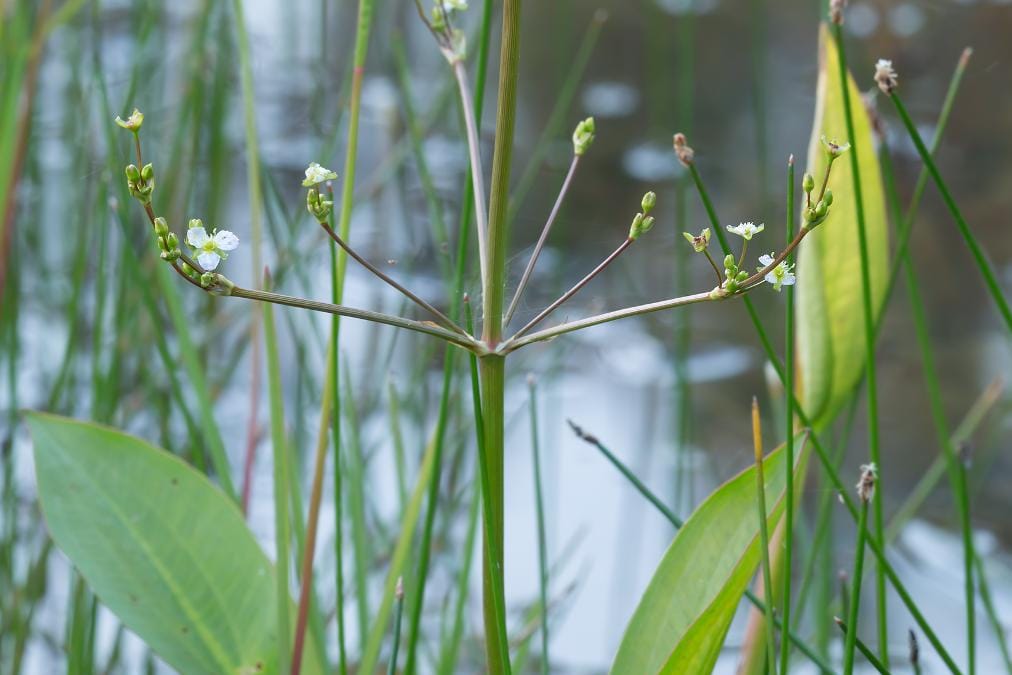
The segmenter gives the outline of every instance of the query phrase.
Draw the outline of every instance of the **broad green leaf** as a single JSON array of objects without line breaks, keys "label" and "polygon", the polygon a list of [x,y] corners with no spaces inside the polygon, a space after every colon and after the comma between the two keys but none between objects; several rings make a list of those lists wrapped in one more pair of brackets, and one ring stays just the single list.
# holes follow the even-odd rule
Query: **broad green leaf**
[{"label": "broad green leaf", "polygon": [[[835,198],[829,218],[804,240],[799,251],[797,338],[803,405],[816,426],[831,420],[843,404],[862,374],[865,361],[862,284],[854,187],[850,158],[845,155],[834,163],[829,184]],[[817,191],[826,169],[827,160],[820,140],[822,136],[851,144],[849,152],[858,153],[872,284],[873,315],[883,303],[888,275],[888,236],[885,205],[880,170],[873,141],[871,124],[859,91],[852,78],[847,76],[856,138],[847,139],[843,99],[839,73],[839,55],[829,30],[823,25],[820,34],[820,63],[814,123],[808,153],[808,170],[816,179]]]},{"label": "broad green leaf", "polygon": [[[35,465],[40,501],[52,538],[79,570],[99,599],[171,666],[185,675],[246,675],[278,673],[288,669],[278,667],[274,569],[248,529],[236,505],[202,475],[175,456],[134,437],[112,429],[46,414],[32,413],[27,416],[34,443]],[[307,645],[303,674],[315,675],[323,672],[315,647]]]},{"label": "broad green leaf", "polygon": [[[755,573],[760,558],[755,469],[752,465],[712,493],[687,520],[664,555],[627,628],[611,670],[616,675],[637,675],[645,673],[707,673],[712,669],[741,597]],[[784,453],[782,446],[766,457],[764,465],[768,525],[772,533],[782,513],[785,481]],[[802,451],[796,459],[795,474],[802,472],[808,454]]]}]

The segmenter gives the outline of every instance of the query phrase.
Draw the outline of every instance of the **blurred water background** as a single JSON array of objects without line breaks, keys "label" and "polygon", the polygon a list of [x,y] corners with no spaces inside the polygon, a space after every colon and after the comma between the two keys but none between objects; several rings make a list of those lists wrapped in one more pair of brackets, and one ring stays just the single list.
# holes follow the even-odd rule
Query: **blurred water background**
[{"label": "blurred water background", "polygon": [[[657,224],[650,235],[571,302],[554,320],[710,288],[710,269],[688,255],[678,222],[697,232],[707,221],[669,146],[672,132],[686,131],[723,223],[766,222],[763,246],[778,245],[783,232],[783,170],[787,156],[805,157],[814,105],[818,5],[780,0],[557,0],[525,3],[523,20],[511,268],[514,285],[569,165],[571,128],[582,116],[596,116],[598,139],[583,163],[517,319],[531,317],[620,242],[645,190],[658,192]],[[253,285],[241,96],[229,2],[90,2],[46,45],[16,221],[15,254],[19,260],[18,351],[5,341],[1,408],[43,408],[111,423],[181,452],[194,451],[152,346],[157,324],[141,320],[93,345],[89,337],[123,299],[114,293],[123,255],[137,255],[148,270],[155,255],[141,210],[115,201],[128,151],[125,134],[109,135],[101,100],[104,89],[115,114],[144,109],[146,154],[159,170],[159,204],[177,231],[190,216],[235,231],[244,243],[223,268],[239,284]],[[507,408],[507,589],[516,617],[537,600],[537,556],[525,374],[537,376],[552,578],[552,663],[556,672],[604,672],[672,530],[594,450],[571,435],[567,418],[596,434],[682,515],[751,460],[748,402],[768,391],[763,355],[743,306],[723,303],[603,326],[531,348],[515,358]],[[904,96],[923,134],[930,135],[951,73],[964,46],[975,50],[939,155],[939,165],[976,233],[1011,291],[1012,5],[1006,0],[853,2],[847,18],[851,64],[861,87],[870,88],[873,61],[891,57],[900,71]],[[449,300],[439,272],[448,250],[434,243],[423,182],[406,137],[406,99],[424,127],[424,153],[454,242],[467,154],[448,70],[409,2],[378,1],[367,69],[352,244],[441,307]],[[310,160],[341,170],[355,7],[352,2],[250,0],[246,3],[267,209],[264,259],[278,274],[279,291],[329,298],[329,258],[318,231],[302,209],[301,172]],[[1012,374],[1010,344],[951,220],[930,185],[917,218],[911,245],[928,310],[950,424],[956,424],[990,385],[998,399],[973,436],[972,519],[1005,631],[1012,624],[1011,405],[1002,380]],[[368,465],[366,486],[379,540],[389,539],[399,498],[391,452],[388,385],[401,394],[410,482],[434,421],[442,351],[429,341],[346,320],[342,345]],[[894,515],[938,454],[905,294],[895,292],[878,348],[885,512]],[[900,535],[891,557],[958,661],[964,659],[960,541],[951,495],[944,479]],[[215,392],[215,410],[238,481],[247,443],[252,378],[247,334],[253,306],[179,289]],[[303,459],[313,450],[326,322],[293,310],[280,310],[282,352],[293,438]],[[55,550],[23,673],[62,672],[61,648],[73,578]],[[19,570],[43,547],[27,434],[14,425],[2,431],[24,536],[13,557]],[[458,502],[469,477],[450,475],[430,598],[452,583],[467,508]],[[269,552],[273,535],[269,438],[260,439],[249,521]],[[890,110],[882,109],[902,195],[909,195],[921,164]],[[406,312],[398,298],[352,264],[346,296],[354,306]],[[89,376],[92,360],[122,359],[113,397],[97,401]],[[451,425],[461,468],[471,466],[466,382],[459,380],[460,410]],[[866,457],[863,403],[858,405],[842,475],[851,476]],[[1004,670],[993,633],[981,612],[979,673]],[[782,345],[782,297],[762,291],[755,300]],[[495,51],[481,135],[487,167],[494,131]],[[898,664],[911,621],[897,600],[889,611]],[[841,516],[832,572],[850,567],[852,536]],[[813,471],[805,491],[801,528],[809,532],[822,488]],[[324,508],[319,570],[332,570],[333,514]],[[738,617],[717,672],[732,673],[744,622]],[[107,264],[74,267],[75,251],[108,245]],[[140,672],[144,650],[129,641],[121,672]],[[110,650],[116,624],[103,612],[98,651]],[[477,574],[468,614],[475,636],[481,632]],[[467,671],[478,667],[476,643],[468,643]],[[773,441],[777,410],[764,396]],[[408,86],[393,53],[404,48]],[[266,396],[259,396],[259,420],[266,424]]]}]

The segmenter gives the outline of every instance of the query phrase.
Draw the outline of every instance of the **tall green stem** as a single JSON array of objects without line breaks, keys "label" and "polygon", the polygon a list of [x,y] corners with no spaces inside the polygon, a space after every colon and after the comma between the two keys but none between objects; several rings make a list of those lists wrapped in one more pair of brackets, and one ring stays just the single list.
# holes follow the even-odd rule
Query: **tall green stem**
[{"label": "tall green stem", "polygon": [[[785,426],[785,448],[786,466],[784,528],[784,549],[783,556],[784,564],[783,593],[781,607],[784,626],[790,626],[792,576],[794,501],[794,407],[793,403],[794,335],[794,286],[786,286],[786,305],[785,356],[784,367],[786,399]],[[788,162],[787,181],[787,230],[786,239],[788,243],[794,238],[794,161],[792,155]],[[790,650],[789,641],[781,640],[781,652],[780,671],[782,675],[787,675]],[[788,264],[793,263],[793,256],[788,256]]]},{"label": "tall green stem", "polygon": [[[867,407],[870,460],[881,473],[877,394],[877,379],[875,363],[875,326],[867,235],[858,152],[862,144],[857,142],[855,135],[844,41],[841,24],[834,24],[834,35],[839,55],[839,68],[847,135],[852,147],[848,154],[852,175],[861,269],[867,391]],[[888,641],[886,581],[881,566],[877,564],[876,571],[879,653],[884,664],[888,667]],[[884,546],[884,530],[881,500],[875,500],[873,507],[873,530],[876,541],[880,547]],[[856,624],[851,620],[851,628],[856,630]]]},{"label": "tall green stem", "polygon": [[504,558],[504,414],[505,356],[491,355],[479,359],[484,440],[483,467],[486,488],[484,530],[483,573],[484,619],[486,639],[487,671],[492,675],[506,675],[510,672],[509,651],[505,628]]},{"label": "tall green stem", "polygon": [[[507,233],[507,213],[512,150],[514,138],[519,51],[521,0],[505,0],[502,22],[496,128],[488,225],[488,280],[483,286],[483,339],[489,347],[497,346],[502,336],[502,322],[505,286],[505,268]],[[492,511],[485,518],[484,575],[484,611],[488,673],[499,675],[510,672],[508,644],[503,644],[505,623],[503,582],[504,508],[503,493],[505,356],[487,355],[480,360],[481,389],[485,444],[484,456],[488,478],[487,503]]]}]

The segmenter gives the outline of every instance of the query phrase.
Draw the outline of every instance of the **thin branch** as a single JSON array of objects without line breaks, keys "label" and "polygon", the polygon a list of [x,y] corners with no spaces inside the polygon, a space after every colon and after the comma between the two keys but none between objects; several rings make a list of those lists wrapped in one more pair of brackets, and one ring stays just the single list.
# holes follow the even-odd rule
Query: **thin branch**
[{"label": "thin branch", "polygon": [[601,324],[630,317],[666,310],[676,307],[714,300],[723,300],[734,296],[712,296],[710,290],[700,293],[626,308],[559,325],[533,333],[522,338],[516,335],[500,345],[497,351],[503,354],[507,354],[529,344],[546,340],[568,333]]},{"label": "thin branch", "polygon": [[514,296],[503,321],[503,326],[505,330],[513,316],[532,273],[535,265],[547,239],[549,233],[556,219],[569,188],[580,159],[580,155],[574,154],[572,161],[557,198],[532,253],[531,257],[521,278]]},{"label": "thin branch", "polygon": [[387,275],[359,254],[337,234],[327,222],[320,222],[321,226],[328,235],[346,252],[361,265],[416,304],[434,316],[436,320],[446,328],[463,336],[467,336],[466,332],[443,313]]},{"label": "thin branch", "polygon": [[472,97],[465,67],[461,60],[453,63],[453,70],[457,83],[464,115],[472,178],[472,184],[475,202],[475,215],[478,238],[479,258],[483,293],[488,291],[487,231],[487,220],[488,214],[481,160],[477,124],[472,102]]},{"label": "thin branch", "polygon": [[545,309],[515,334],[511,340],[519,338],[548,316],[556,309],[572,297],[610,264],[636,240],[628,238],[593,270],[570,289]]},{"label": "thin branch", "polygon": [[459,335],[433,323],[413,320],[386,314],[329,303],[305,299],[276,293],[243,288],[237,286],[231,289],[230,296],[290,306],[324,313],[369,321],[397,327],[437,337],[480,355],[487,353],[487,349],[471,337]]}]

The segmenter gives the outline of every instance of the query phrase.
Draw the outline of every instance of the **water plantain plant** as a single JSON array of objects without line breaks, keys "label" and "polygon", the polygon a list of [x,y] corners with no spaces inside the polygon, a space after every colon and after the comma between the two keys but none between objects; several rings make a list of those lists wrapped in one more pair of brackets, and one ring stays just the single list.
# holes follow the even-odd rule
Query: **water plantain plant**
[{"label": "water plantain plant", "polygon": [[[486,54],[476,59],[477,87],[472,89],[467,37],[459,25],[466,1],[442,0],[417,10],[447,62],[465,123],[471,188],[464,201],[473,212],[474,246],[468,232],[460,232],[456,283],[442,310],[372,263],[349,241],[363,68],[372,14],[372,0],[360,0],[350,103],[348,154],[341,175],[313,161],[305,170],[305,206],[331,244],[333,293],[329,301],[279,294],[265,273],[258,287],[244,288],[226,277],[224,260],[241,244],[235,234],[193,218],[182,228],[154,209],[158,168],[144,161],[142,112],[115,121],[132,135],[134,159],[125,169],[127,188],[145,212],[160,258],[184,284],[217,297],[261,302],[268,375],[276,385],[279,370],[272,304],[332,315],[320,426],[306,528],[299,532],[301,569],[291,570],[290,465],[279,386],[272,386],[271,410],[277,542],[276,566],[271,565],[243,521],[223,453],[212,458],[221,491],[197,471],[164,451],[114,430],[39,414],[30,415],[41,501],[54,540],[66,552],[99,598],[169,664],[183,673],[329,673],[325,647],[312,629],[313,563],[328,447],[340,441],[339,318],[359,319],[419,333],[447,343],[444,398],[462,353],[471,365],[481,503],[485,668],[496,675],[512,672],[504,582],[504,527],[505,385],[511,355],[529,346],[602,324],[703,303],[743,299],[785,387],[788,412],[784,443],[766,455],[755,412],[755,464],[714,491],[683,524],[590,434],[573,425],[583,439],[598,446],[679,529],[628,625],[613,665],[613,673],[703,673],[712,670],[743,595],[754,605],[744,653],[746,672],[785,671],[794,648],[824,673],[834,669],[791,628],[792,518],[813,451],[859,526],[851,605],[846,627],[844,670],[853,668],[855,649],[867,649],[855,633],[865,547],[875,561],[879,631],[885,631],[884,588],[891,583],[943,660],[953,663],[886,561],[879,500],[870,498],[880,468],[875,413],[874,335],[888,283],[888,248],[882,179],[872,140],[872,123],[847,68],[839,30],[843,10],[834,2],[835,31],[822,29],[815,124],[797,203],[793,156],[787,163],[787,222],[783,246],[764,244],[781,229],[765,223],[719,220],[684,134],[673,135],[673,151],[695,184],[710,221],[707,227],[683,234],[687,245],[713,272],[713,284],[696,292],[551,324],[552,316],[653,228],[657,195],[646,191],[611,252],[568,290],[519,327],[512,322],[579,166],[590,154],[598,130],[592,117],[575,124],[569,170],[510,299],[507,251],[519,49],[520,0],[503,0],[495,136],[490,179],[483,174],[479,127]],[[396,672],[398,654],[405,654],[405,672],[418,671],[419,630],[438,487],[440,442],[427,449],[413,493],[404,488],[405,514],[381,604],[373,615],[359,602],[362,644],[358,672],[376,672],[389,622],[396,624],[389,672]],[[859,484],[859,506],[846,491],[818,436],[852,395],[863,373],[869,386],[870,460]],[[402,295],[411,315],[387,314],[342,302],[347,258]],[[779,362],[748,296],[763,286],[788,293],[786,362]],[[341,485],[361,491],[349,466],[333,461],[337,535],[338,667],[343,674],[349,667],[343,626]],[[477,328],[459,280],[474,258],[481,279]],[[875,79],[903,114],[892,64],[879,62]],[[415,572],[404,576],[412,535],[420,525],[424,534]],[[479,51],[487,50],[491,2],[486,3]],[[749,587],[762,561],[763,580],[754,591]],[[887,663],[884,632],[880,632],[879,659]],[[297,602],[289,594],[294,579],[301,584]],[[793,286],[798,285],[796,322],[793,313]],[[418,587],[406,591],[402,576]]]}]

